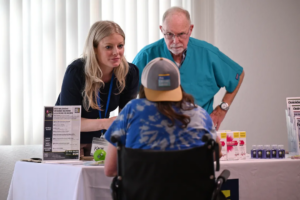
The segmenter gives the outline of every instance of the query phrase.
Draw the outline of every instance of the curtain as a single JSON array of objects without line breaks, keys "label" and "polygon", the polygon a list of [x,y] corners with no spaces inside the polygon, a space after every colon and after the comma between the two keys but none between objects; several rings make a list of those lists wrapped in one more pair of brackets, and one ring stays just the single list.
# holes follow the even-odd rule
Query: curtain
[{"label": "curtain", "polygon": [[163,13],[172,6],[179,6],[188,10],[191,15],[192,22],[195,26],[192,36],[213,43],[213,10],[214,4],[212,0],[0,0],[0,83],[2,90],[0,101],[2,108],[0,114],[0,145],[21,145],[42,144],[43,138],[43,106],[53,106],[60,92],[63,77],[68,64],[82,55],[84,43],[91,25],[97,20],[111,20],[117,22],[122,28],[126,34],[125,56],[130,63],[138,51],[146,45],[162,38],[159,28]]}]

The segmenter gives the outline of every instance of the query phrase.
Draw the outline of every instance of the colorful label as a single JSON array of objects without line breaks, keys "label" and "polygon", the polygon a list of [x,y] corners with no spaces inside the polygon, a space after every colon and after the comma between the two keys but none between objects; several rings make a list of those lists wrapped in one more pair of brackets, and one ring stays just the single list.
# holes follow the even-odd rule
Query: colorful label
[{"label": "colorful label", "polygon": [[240,133],[239,131],[239,159],[246,159],[246,133],[245,131],[241,131]]},{"label": "colorful label", "polygon": [[227,160],[227,134],[224,132],[217,132],[218,137],[220,138],[220,142],[222,146],[221,153],[222,153],[222,157],[219,159],[222,161]]},{"label": "colorful label", "polygon": [[229,131],[231,132],[227,132],[227,159],[230,160],[239,160],[239,132],[237,132]]},{"label": "colorful label", "polygon": [[158,77],[159,75],[158,80],[158,86],[160,87],[164,87],[171,86],[170,79],[170,74],[159,74]]},{"label": "colorful label", "polygon": [[266,154],[265,157],[267,158],[271,158],[271,150],[266,150]]},{"label": "colorful label", "polygon": [[220,139],[227,139],[227,134],[225,133],[220,133]]},{"label": "colorful label", "polygon": [[257,158],[263,158],[263,150],[257,150]]},{"label": "colorful label", "polygon": [[277,158],[277,150],[271,150],[271,154],[272,158]]}]

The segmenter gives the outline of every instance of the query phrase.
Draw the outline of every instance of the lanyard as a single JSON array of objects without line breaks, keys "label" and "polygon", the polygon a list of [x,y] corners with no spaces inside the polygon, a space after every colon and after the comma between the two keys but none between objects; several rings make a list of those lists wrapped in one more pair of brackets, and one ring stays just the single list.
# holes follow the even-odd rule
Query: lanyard
[{"label": "lanyard", "polygon": [[[104,118],[106,118],[109,105],[110,101],[111,94],[113,82],[114,76],[114,74],[112,74],[112,77],[110,83],[109,91],[107,100],[106,105],[105,114]],[[99,90],[99,95],[98,95],[99,97],[97,97],[97,102],[100,108],[101,102],[100,104],[100,92]],[[100,119],[102,118],[100,109],[99,111],[99,115]]]}]

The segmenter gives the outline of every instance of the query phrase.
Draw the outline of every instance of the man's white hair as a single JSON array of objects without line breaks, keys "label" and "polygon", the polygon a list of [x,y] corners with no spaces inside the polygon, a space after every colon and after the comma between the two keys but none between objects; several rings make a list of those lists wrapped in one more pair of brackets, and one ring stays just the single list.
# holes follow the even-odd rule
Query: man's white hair
[{"label": "man's white hair", "polygon": [[181,13],[185,15],[189,22],[191,23],[190,16],[189,12],[186,10],[180,7],[172,7],[167,10],[166,11],[163,16],[162,23],[164,23],[165,19],[171,14],[177,13]]}]

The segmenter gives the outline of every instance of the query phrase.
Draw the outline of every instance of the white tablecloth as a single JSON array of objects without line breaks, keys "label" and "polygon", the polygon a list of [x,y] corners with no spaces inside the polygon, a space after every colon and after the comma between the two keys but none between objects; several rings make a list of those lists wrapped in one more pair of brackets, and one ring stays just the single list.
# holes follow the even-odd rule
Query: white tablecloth
[{"label": "white tablecloth", "polygon": [[239,179],[239,200],[300,200],[300,160],[284,159],[248,159],[250,160],[228,161],[221,161],[221,170],[215,174],[218,176],[223,169],[227,169],[231,172],[230,179]]},{"label": "white tablecloth", "polygon": [[79,165],[57,164],[32,163],[26,162],[17,162],[14,171],[8,195],[8,200],[97,200],[111,200],[110,188],[111,178],[106,177],[104,173],[104,166],[89,166]]},{"label": "white tablecloth", "polygon": [[[92,200],[111,200],[110,189],[111,178],[107,178],[104,174],[104,167],[100,166],[95,167],[91,166],[56,164],[44,164],[21,162],[17,162],[15,168],[8,196],[8,200]],[[221,161],[221,171],[216,173],[216,177],[223,169],[227,169],[231,171],[230,179],[239,179],[239,199],[242,200],[300,200],[300,160],[282,159],[284,160],[275,160],[251,159],[253,160],[235,161]]]}]

